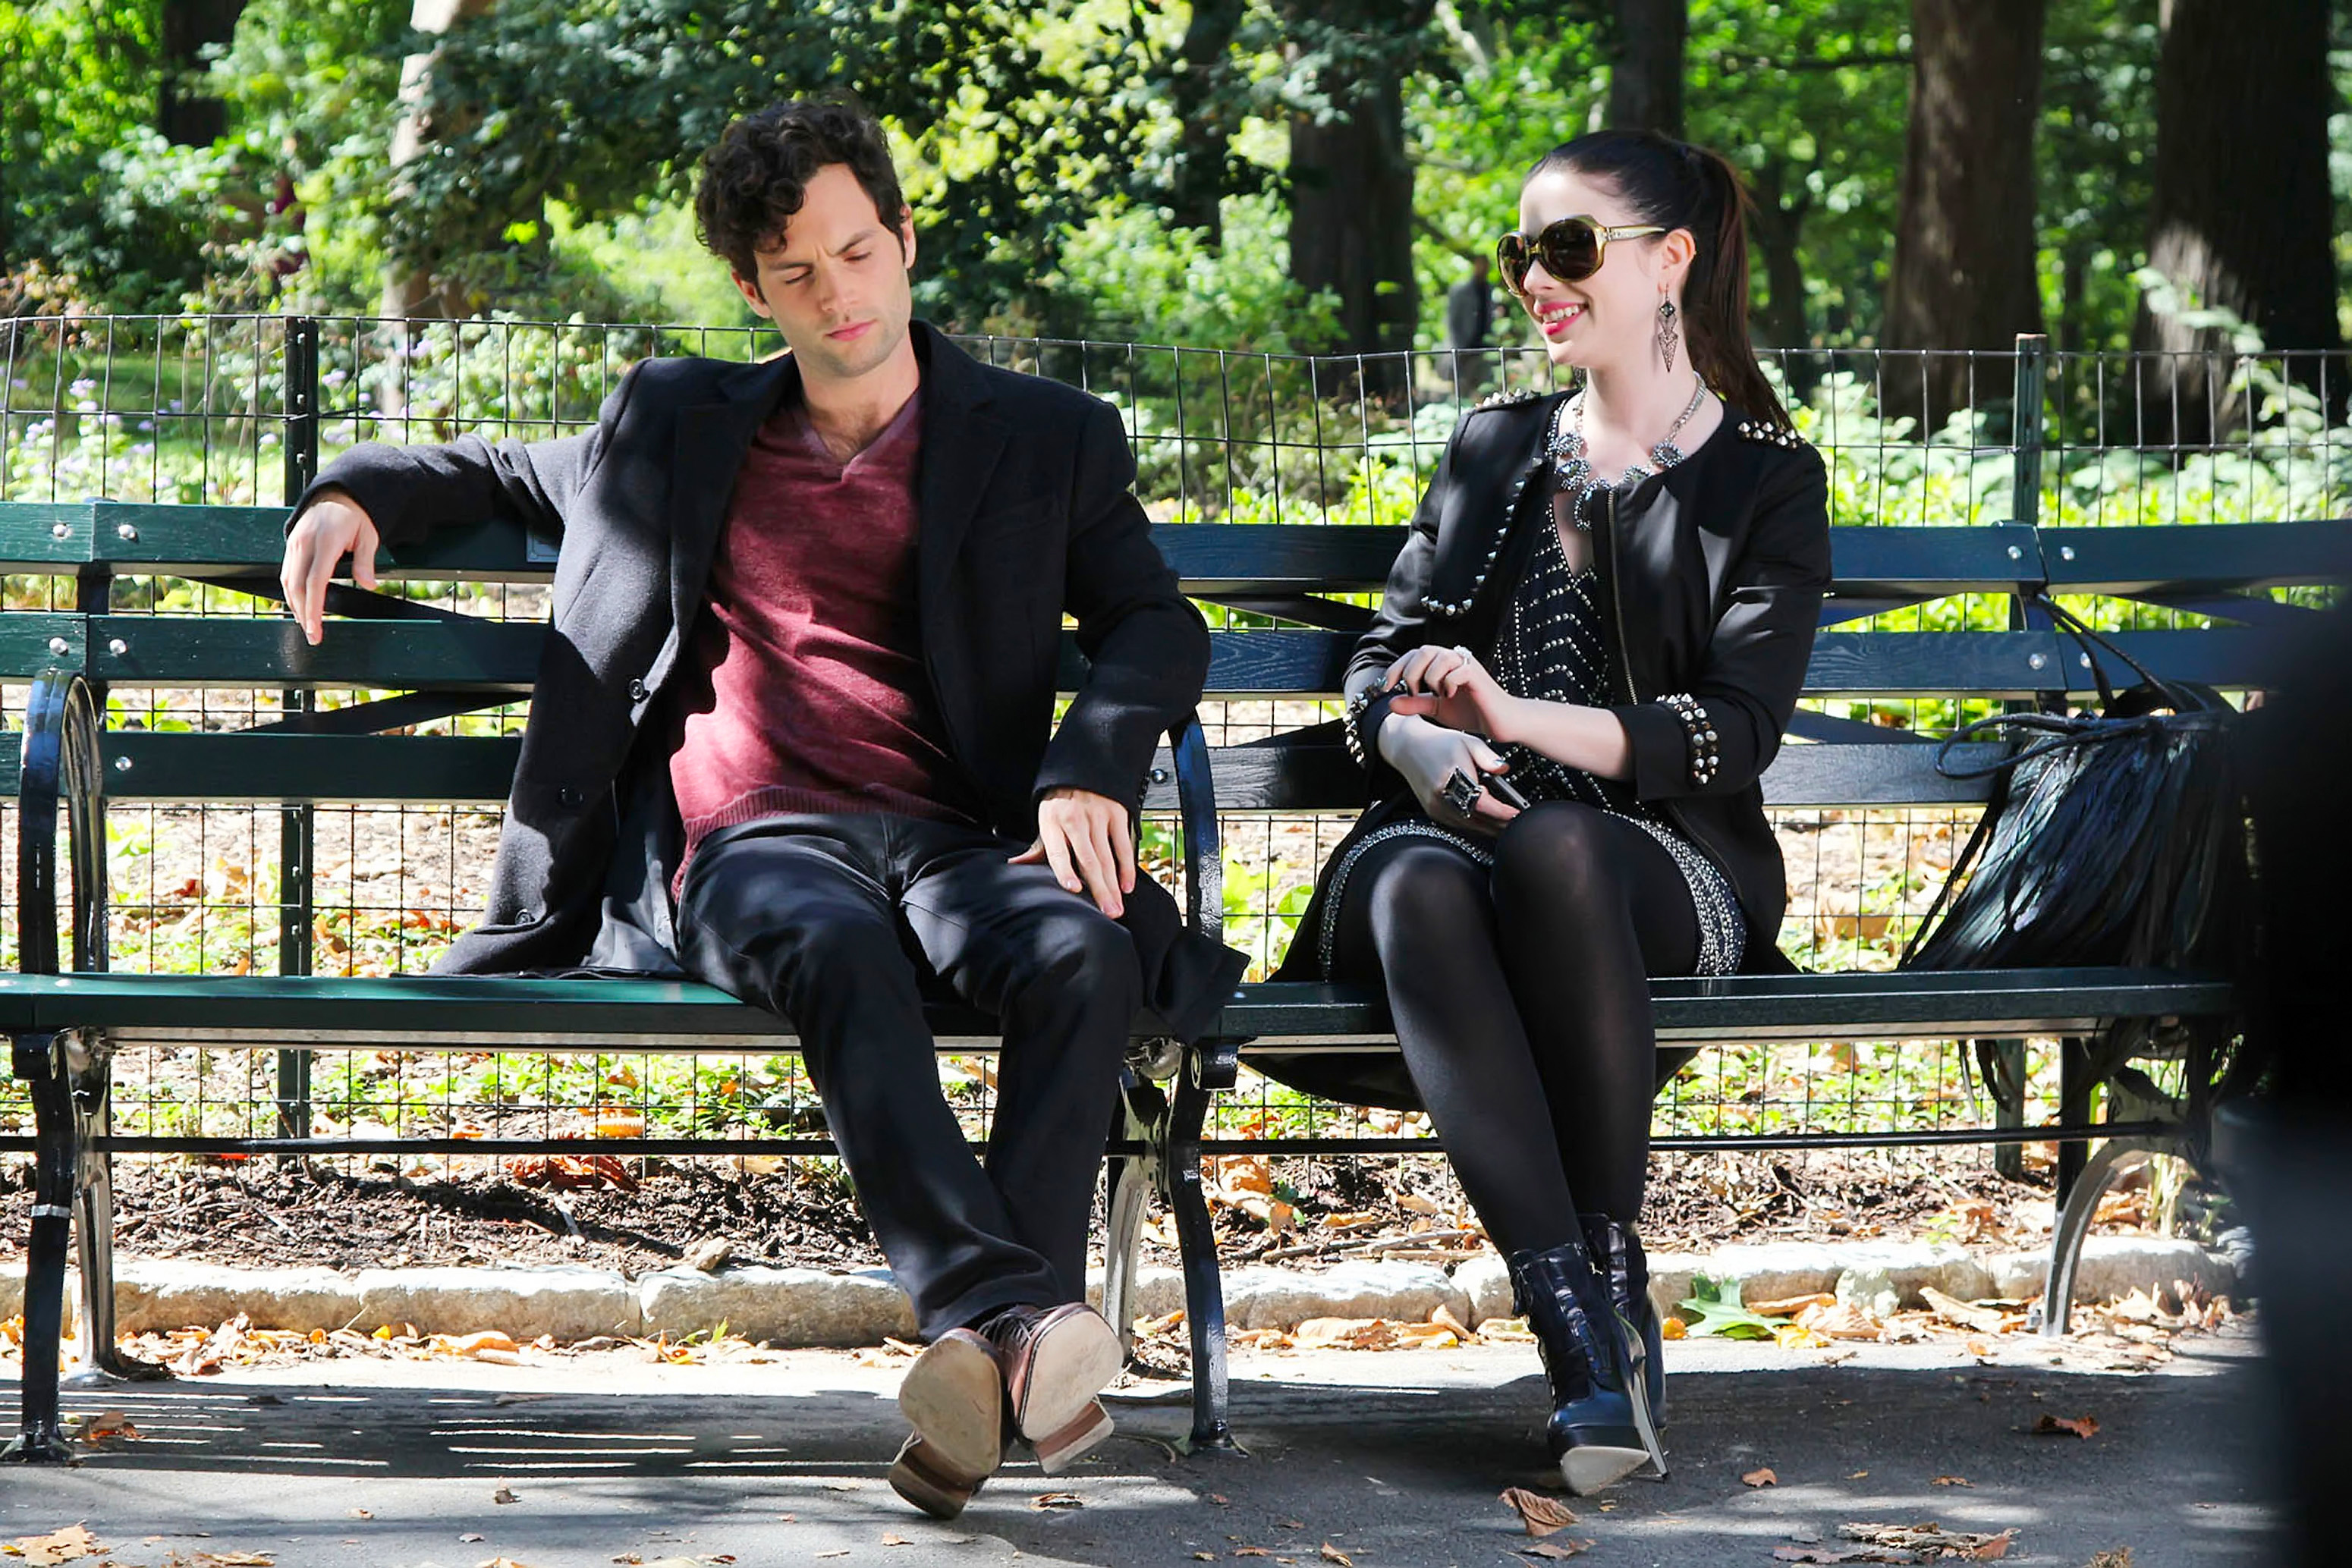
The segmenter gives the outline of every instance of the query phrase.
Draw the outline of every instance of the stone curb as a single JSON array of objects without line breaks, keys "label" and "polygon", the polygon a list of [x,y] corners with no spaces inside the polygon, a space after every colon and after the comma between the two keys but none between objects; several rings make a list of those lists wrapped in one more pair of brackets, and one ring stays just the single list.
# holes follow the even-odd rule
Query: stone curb
[{"label": "stone curb", "polygon": [[[713,1274],[676,1267],[635,1277],[583,1266],[339,1270],[243,1269],[183,1260],[118,1259],[118,1326],[131,1332],[216,1325],[242,1312],[255,1328],[372,1332],[381,1324],[412,1324],[425,1334],[499,1329],[518,1340],[728,1332],[785,1347],[867,1345],[916,1333],[910,1309],[885,1270],[835,1274],[814,1270],[736,1267]],[[1963,1301],[2041,1294],[2048,1269],[2046,1252],[1970,1253],[1960,1247],[1902,1243],[1773,1243],[1727,1247],[1708,1255],[1659,1253],[1651,1259],[1653,1300],[1670,1315],[1699,1273],[1738,1281],[1746,1301],[1891,1289],[1907,1307],[1929,1286]],[[1440,1304],[1467,1323],[1511,1314],[1510,1289],[1503,1261],[1488,1254],[1445,1270],[1417,1262],[1349,1260],[1321,1270],[1252,1266],[1224,1272],[1227,1322],[1235,1329],[1288,1329],[1320,1316],[1426,1322]],[[2188,1240],[2097,1236],[2088,1240],[2077,1274],[2076,1301],[2096,1302],[2186,1281],[2207,1292],[2237,1292],[2240,1274],[2229,1257]],[[1137,1316],[1162,1317],[1184,1305],[1181,1273],[1166,1267],[1139,1270],[1132,1306]],[[20,1311],[24,1264],[0,1265],[0,1319]],[[1100,1270],[1090,1281],[1089,1298],[1100,1302]]]}]

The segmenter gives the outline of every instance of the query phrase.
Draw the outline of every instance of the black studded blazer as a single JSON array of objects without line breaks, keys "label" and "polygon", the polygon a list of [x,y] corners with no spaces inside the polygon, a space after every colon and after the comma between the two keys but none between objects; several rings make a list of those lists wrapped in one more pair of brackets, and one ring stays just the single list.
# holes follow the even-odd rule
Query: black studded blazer
[{"label": "black studded blazer", "polygon": [[[1787,896],[1783,862],[1763,810],[1759,778],[1775,757],[1801,688],[1831,570],[1825,467],[1819,455],[1794,432],[1731,407],[1719,428],[1683,461],[1611,500],[1606,526],[1594,528],[1595,565],[1603,585],[1618,699],[1612,708],[1631,738],[1633,790],[1725,871],[1748,921],[1747,969],[1789,969],[1776,945]],[[1367,768],[1372,805],[1349,839],[1417,808],[1404,782],[1369,743],[1388,706],[1372,694],[1394,660],[1426,643],[1460,643],[1490,661],[1505,606],[1550,514],[1546,442],[1559,397],[1518,393],[1488,400],[1457,424],[1391,570],[1376,616],[1345,673],[1348,743]],[[1280,974],[1293,979],[1319,978],[1320,889]]]}]

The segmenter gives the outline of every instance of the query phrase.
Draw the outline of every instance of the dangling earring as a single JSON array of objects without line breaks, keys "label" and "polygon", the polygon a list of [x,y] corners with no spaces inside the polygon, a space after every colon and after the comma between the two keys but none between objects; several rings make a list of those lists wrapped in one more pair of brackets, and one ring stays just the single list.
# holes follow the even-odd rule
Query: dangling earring
[{"label": "dangling earring", "polygon": [[1669,372],[1673,370],[1679,331],[1677,308],[1671,299],[1663,299],[1658,307],[1655,331],[1655,342],[1664,369]]}]

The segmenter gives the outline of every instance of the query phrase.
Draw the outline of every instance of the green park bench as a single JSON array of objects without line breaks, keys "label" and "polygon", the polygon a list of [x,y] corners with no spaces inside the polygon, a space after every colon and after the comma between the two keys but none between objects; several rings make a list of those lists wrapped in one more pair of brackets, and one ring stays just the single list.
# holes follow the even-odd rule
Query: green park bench
[{"label": "green park bench", "polygon": [[[110,614],[109,582],[117,573],[202,580],[274,598],[283,508],[0,503],[0,570],[72,580],[76,609],[0,613],[0,677],[33,685],[23,730],[0,741],[0,786],[20,802],[19,975],[0,977],[0,1016],[35,1107],[35,1137],[37,1182],[26,1288],[20,1456],[59,1457],[60,1331],[69,1239],[78,1244],[83,1297],[77,1380],[162,1375],[124,1361],[113,1344],[109,1156],[114,1153],[500,1154],[549,1147],[530,1140],[124,1136],[110,1131],[109,1057],[124,1045],[163,1041],[290,1051],[394,1044],[399,1051],[789,1051],[790,1026],[709,988],[655,979],[217,977],[105,974],[107,895],[101,825],[108,802],[501,802],[519,740],[383,732],[528,696],[547,632],[338,587],[331,635],[312,648],[287,619]],[[2054,531],[2025,525],[1835,529],[1835,585],[1811,667],[1808,695],[2052,702],[2095,686],[2077,648],[2021,610],[2009,630],[1889,632],[1840,629],[1874,612],[1960,594],[2105,593],[2239,621],[2241,627],[2124,633],[2117,642],[2158,673],[2229,688],[2260,685],[2295,610],[2260,591],[2352,578],[2352,525],[2285,524]],[[2085,1147],[2200,1149],[2201,1106],[2110,1093],[2105,1122],[2091,1120],[2094,1089],[2117,1072],[2092,1043],[2116,1019],[2168,1019],[2156,1049],[2193,1051],[2231,1033],[2232,986],[2222,977],[2135,969],[1662,978],[1654,988],[1662,1052],[1761,1040],[2063,1040],[2057,1124],[1847,1134],[1660,1139],[1662,1148],[2045,1140],[2060,1145],[2063,1201],[2044,1326],[2063,1331],[2070,1270],[2104,1183]],[[1251,983],[1234,995],[1212,1037],[1179,1050],[1140,1018],[1121,1126],[1108,1137],[1108,1315],[1129,1322],[1140,1216],[1152,1191],[1167,1203],[1182,1247],[1198,1445],[1228,1443],[1222,1291],[1202,1173],[1204,1155],[1427,1152],[1420,1139],[1246,1140],[1203,1137],[1206,1113],[1254,1050],[1394,1049],[1381,998],[1337,986]],[[1163,524],[1157,535],[1190,594],[1279,624],[1214,632],[1211,697],[1330,699],[1365,609],[1328,596],[1376,591],[1402,537],[1391,527]],[[1188,719],[1151,768],[1142,803],[1181,821],[1187,916],[1212,936],[1221,931],[1219,814],[1345,810],[1361,803],[1361,779],[1330,723],[1213,749]],[[1921,737],[1805,711],[1764,782],[1776,808],[1971,807],[1990,786],[1945,778]],[[402,694],[226,734],[104,728],[106,691],[205,687]],[[495,520],[382,556],[384,579],[544,582],[552,549]],[[565,1152],[636,1155],[822,1151],[821,1139],[638,1139],[564,1142]],[[933,1019],[945,1051],[992,1050],[988,1019],[942,1009]]]}]

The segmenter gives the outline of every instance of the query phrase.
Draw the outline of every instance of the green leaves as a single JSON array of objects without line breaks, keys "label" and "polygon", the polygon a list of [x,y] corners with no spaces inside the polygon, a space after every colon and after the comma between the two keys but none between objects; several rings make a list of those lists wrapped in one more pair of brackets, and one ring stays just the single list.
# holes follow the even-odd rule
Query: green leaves
[{"label": "green leaves", "polygon": [[1695,1338],[1710,1336],[1743,1339],[1769,1339],[1773,1336],[1777,1324],[1744,1308],[1740,1285],[1737,1280],[1717,1281],[1702,1274],[1693,1279],[1693,1296],[1677,1303],[1679,1309],[1689,1320],[1688,1333]]}]

